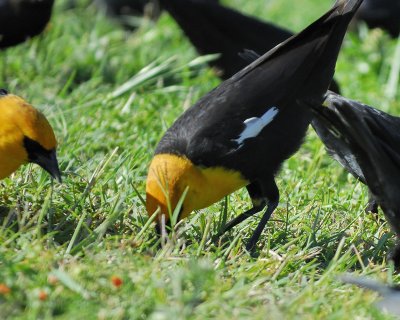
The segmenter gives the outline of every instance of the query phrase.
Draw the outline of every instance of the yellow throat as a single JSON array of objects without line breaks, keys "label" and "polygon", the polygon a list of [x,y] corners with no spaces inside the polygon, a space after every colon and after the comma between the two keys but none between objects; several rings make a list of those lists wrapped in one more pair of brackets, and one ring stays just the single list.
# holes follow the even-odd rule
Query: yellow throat
[{"label": "yellow throat", "polygon": [[190,160],[185,157],[169,154],[158,154],[153,159],[150,165],[147,179],[146,190],[146,203],[148,214],[152,215],[160,206],[161,214],[165,214],[167,219],[169,218],[169,212],[173,212],[178,202],[187,187],[188,189],[187,193],[184,199],[182,211],[179,216],[180,219],[187,217],[191,211],[207,207],[233,192],[245,186],[249,183],[240,173],[232,170],[221,167],[206,168],[196,167]]}]

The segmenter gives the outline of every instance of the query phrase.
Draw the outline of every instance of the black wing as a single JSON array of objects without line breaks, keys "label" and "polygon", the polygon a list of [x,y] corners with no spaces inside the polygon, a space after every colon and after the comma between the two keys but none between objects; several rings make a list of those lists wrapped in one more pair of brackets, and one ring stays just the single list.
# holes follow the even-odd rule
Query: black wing
[{"label": "black wing", "polygon": [[334,108],[317,107],[313,107],[316,117],[332,132],[339,135],[340,139],[345,143],[354,156],[364,175],[365,181],[367,185],[377,200],[383,210],[388,221],[396,233],[400,235],[400,198],[398,197],[400,190],[400,153],[398,149],[400,140],[398,132],[400,128],[400,119],[389,115],[370,107],[361,106],[353,107],[358,104],[342,98],[340,103],[336,103]]},{"label": "black wing", "polygon": [[[365,184],[366,184],[363,172],[347,143],[341,137],[340,133],[332,131],[333,130],[325,125],[327,124],[318,117],[315,117],[311,123],[314,129],[325,146],[328,153],[355,177]],[[330,92],[326,98],[326,104],[329,109],[336,111],[338,105],[345,105],[349,108],[352,108],[369,115],[368,120],[369,122],[378,121],[380,125],[388,129],[392,134],[392,138],[398,143],[400,143],[400,135],[396,133],[395,127],[397,123],[397,118],[377,109],[371,107],[359,102],[347,99],[337,94]],[[371,124],[371,130],[377,130],[375,134],[376,138],[383,134],[383,132],[379,130],[379,126]]]}]

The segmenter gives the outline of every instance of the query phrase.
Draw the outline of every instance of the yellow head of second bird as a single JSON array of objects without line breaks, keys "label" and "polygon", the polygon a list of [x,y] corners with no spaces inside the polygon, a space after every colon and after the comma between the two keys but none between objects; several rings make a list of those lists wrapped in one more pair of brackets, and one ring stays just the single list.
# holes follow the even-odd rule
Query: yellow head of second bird
[{"label": "yellow head of second bird", "polygon": [[16,170],[23,164],[30,162],[38,164],[49,173],[54,178],[60,181],[61,177],[56,156],[56,152],[57,142],[52,128],[43,114],[23,99],[15,95],[9,94],[5,89],[0,89],[0,179],[7,177]]}]

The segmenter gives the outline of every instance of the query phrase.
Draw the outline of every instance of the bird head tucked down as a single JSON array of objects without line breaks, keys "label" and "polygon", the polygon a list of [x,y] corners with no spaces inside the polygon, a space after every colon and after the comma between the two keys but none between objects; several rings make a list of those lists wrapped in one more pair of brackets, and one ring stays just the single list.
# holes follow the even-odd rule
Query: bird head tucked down
[{"label": "bird head tucked down", "polygon": [[61,176],[56,156],[56,150],[57,142],[52,128],[44,115],[20,97],[10,94],[5,89],[0,89],[0,179],[3,179],[19,168],[21,165],[29,162],[37,164],[49,173],[52,177],[61,182]]},{"label": "bird head tucked down", "polygon": [[188,216],[192,211],[207,207],[233,192],[247,185],[248,181],[238,172],[221,167],[207,167],[196,166],[187,157],[170,154],[157,154],[152,161],[148,173],[146,188],[146,205],[148,214],[151,216],[160,208],[157,220],[158,226],[161,222],[161,218],[164,214],[165,223],[169,225],[170,216],[174,211],[178,204],[181,197],[183,201],[177,220],[180,220]]}]

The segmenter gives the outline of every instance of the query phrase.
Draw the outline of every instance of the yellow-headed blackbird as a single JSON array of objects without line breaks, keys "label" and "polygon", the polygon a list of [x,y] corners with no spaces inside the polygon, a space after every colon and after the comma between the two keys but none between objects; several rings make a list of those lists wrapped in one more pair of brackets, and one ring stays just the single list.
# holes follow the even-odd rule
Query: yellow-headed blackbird
[{"label": "yellow-headed blackbird", "polygon": [[365,0],[361,6],[355,17],[356,21],[365,21],[370,28],[381,28],[389,32],[392,37],[398,37],[400,33],[400,0]]},{"label": "yellow-headed blackbird", "polygon": [[[244,50],[251,50],[260,55],[265,53],[280,43],[286,40],[294,34],[292,32],[276,25],[256,19],[224,6],[207,0],[163,0],[163,6],[177,22],[191,42],[200,54],[208,54],[219,53],[220,55],[216,60],[210,61],[210,65],[216,69],[218,76],[225,80],[229,78],[253,61],[247,61],[238,55]],[[334,81],[329,89],[335,92],[340,92],[337,85]]]},{"label": "yellow-headed blackbird", "polygon": [[[335,139],[330,142],[335,141],[334,153],[344,166],[368,186],[375,200],[384,212],[385,216],[396,235],[400,239],[400,153],[398,149],[400,142],[400,118],[392,116],[376,109],[369,107],[358,102],[349,100],[336,95],[331,95],[328,99],[329,107],[323,107],[317,104],[313,105],[313,110],[322,127],[323,124]],[[400,266],[400,245],[392,252],[392,258],[396,265]],[[340,148],[335,144],[340,141]]]},{"label": "yellow-headed blackbird", "polygon": [[40,34],[44,29],[48,23],[50,18],[54,0],[0,0],[0,48],[5,48],[13,46],[25,41],[26,39]]},{"label": "yellow-headed blackbird", "polygon": [[180,116],[164,135],[157,147],[149,169],[146,188],[147,202],[147,211],[151,216],[159,207],[161,211],[157,220],[160,225],[164,219],[168,222],[169,214],[175,210],[181,196],[185,193],[178,219],[186,218],[193,210],[205,208],[238,189],[246,186],[253,203],[253,208],[245,212],[226,225],[224,232],[250,216],[268,207],[255,231],[247,245],[247,249],[253,249],[270,216],[278,204],[279,194],[274,178],[284,160],[297,151],[301,144],[313,114],[301,101],[305,99],[315,99],[322,102],[326,91],[332,79],[340,46],[349,23],[362,0],[340,0],[323,16],[304,30],[267,53],[207,94]]},{"label": "yellow-headed blackbird", "polygon": [[44,115],[21,98],[17,96],[10,94],[4,89],[0,89],[0,179],[5,178],[19,168],[21,165],[29,162],[38,164],[54,178],[61,182],[61,176],[56,156],[56,148],[57,142],[52,128]]}]

